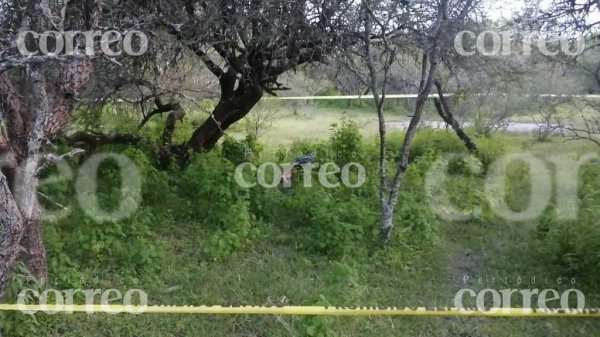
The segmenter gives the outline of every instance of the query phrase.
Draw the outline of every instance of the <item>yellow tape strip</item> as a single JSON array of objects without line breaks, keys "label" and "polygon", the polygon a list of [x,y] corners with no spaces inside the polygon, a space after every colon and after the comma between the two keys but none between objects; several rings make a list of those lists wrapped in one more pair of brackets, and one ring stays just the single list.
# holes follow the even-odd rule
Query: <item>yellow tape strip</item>
[{"label": "yellow tape strip", "polygon": [[62,306],[48,305],[34,305],[0,304],[0,311],[59,312],[71,313],[76,312],[99,313],[131,313],[176,314],[238,314],[261,315],[310,315],[333,316],[460,316],[483,317],[587,317],[600,318],[600,309],[567,310],[551,309],[546,310],[536,309],[510,308],[492,308],[485,312],[473,309],[441,308],[427,308],[423,307],[413,308],[401,308],[361,307],[357,308],[314,306],[284,306],[280,307],[248,306],[229,307],[223,306],[145,306],[103,305],[66,305]]}]

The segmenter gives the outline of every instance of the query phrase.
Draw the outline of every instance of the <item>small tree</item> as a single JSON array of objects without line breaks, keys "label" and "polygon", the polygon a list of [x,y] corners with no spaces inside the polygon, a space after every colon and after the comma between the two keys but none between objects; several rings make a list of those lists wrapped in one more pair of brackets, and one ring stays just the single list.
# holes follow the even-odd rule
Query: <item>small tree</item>
[{"label": "small tree", "polygon": [[[444,59],[449,60],[448,56],[451,52],[453,37],[463,25],[468,15],[474,8],[475,1],[425,1],[414,7],[395,2],[362,0],[361,5],[361,15],[358,22],[363,28],[357,45],[346,49],[346,64],[368,88],[373,97],[378,120],[380,148],[379,171],[380,188],[379,193],[380,215],[380,233],[382,242],[386,244],[392,239],[393,217],[399,193],[409,165],[410,148],[424,111],[425,104],[435,86],[440,94],[440,115],[456,128],[458,124],[452,116],[449,105],[444,98],[441,84],[437,79]],[[420,56],[421,71],[419,76],[418,93],[413,114],[398,154],[399,159],[390,180],[387,170],[388,156],[387,133],[385,119],[385,104],[390,71],[392,64],[397,61],[396,56],[400,52]],[[356,65],[356,58],[363,62]],[[459,135],[467,136],[459,129]]]}]

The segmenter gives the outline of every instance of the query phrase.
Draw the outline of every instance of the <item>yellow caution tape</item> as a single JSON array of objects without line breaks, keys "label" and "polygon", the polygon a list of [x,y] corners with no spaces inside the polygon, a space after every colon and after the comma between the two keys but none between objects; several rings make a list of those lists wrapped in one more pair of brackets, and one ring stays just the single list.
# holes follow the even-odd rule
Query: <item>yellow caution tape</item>
[{"label": "yellow caution tape", "polygon": [[289,306],[198,306],[146,306],[124,305],[25,305],[14,304],[0,304],[0,311],[17,311],[33,313],[38,312],[55,312],[71,313],[78,312],[95,313],[170,314],[236,314],[259,315],[310,315],[333,316],[441,316],[498,317],[589,317],[600,318],[600,309],[535,309],[513,308],[489,308],[485,310],[449,308],[449,307],[435,308],[416,307],[418,308],[376,307]]}]

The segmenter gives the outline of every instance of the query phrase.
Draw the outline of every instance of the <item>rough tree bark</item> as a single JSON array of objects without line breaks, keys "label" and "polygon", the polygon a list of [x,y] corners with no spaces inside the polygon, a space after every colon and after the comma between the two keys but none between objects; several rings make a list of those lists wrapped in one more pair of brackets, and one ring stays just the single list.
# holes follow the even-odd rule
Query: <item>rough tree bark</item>
[{"label": "rough tree bark", "polygon": [[23,233],[24,226],[21,215],[16,202],[9,187],[8,181],[4,175],[0,171],[0,224],[2,227],[2,240],[0,240],[0,267],[0,294],[2,294],[5,286],[10,279],[13,269],[17,262],[20,243]]},{"label": "rough tree bark", "polygon": [[[47,278],[46,252],[44,246],[42,232],[42,212],[37,199],[38,178],[43,150],[65,127],[75,103],[75,98],[85,87],[89,81],[94,68],[94,60],[75,57],[56,58],[41,56],[41,60],[34,62],[29,58],[22,58],[16,61],[2,60],[3,70],[0,74],[0,112],[6,133],[3,137],[0,155],[8,159],[9,165],[3,162],[0,178],[0,218],[2,227],[0,231],[0,295],[9,281],[16,263],[22,258],[33,275],[44,282]],[[95,0],[87,0],[83,3],[72,4],[81,8],[85,17],[82,25],[77,14],[71,19],[78,23],[75,28],[88,30],[97,25],[101,1]],[[22,28],[45,30],[48,24],[44,19],[50,11],[47,2],[33,3],[31,7],[17,9],[25,11],[36,20],[30,20]],[[40,10],[45,15],[38,15]]]},{"label": "rough tree bark", "polygon": [[[0,199],[12,210],[13,202],[17,205],[20,217],[10,216],[14,219],[20,218],[20,225],[12,224],[13,230],[8,231],[2,235],[0,246],[4,246],[4,240],[8,246],[6,250],[2,250],[5,260],[0,265],[0,274],[10,275],[18,258],[20,252],[19,245],[15,246],[14,242],[20,242],[24,239],[26,251],[26,262],[31,272],[43,281],[47,277],[46,255],[41,234],[41,226],[42,220],[41,211],[37,200],[38,172],[41,148],[44,141],[45,124],[49,114],[49,103],[45,88],[46,83],[42,75],[37,71],[28,69],[26,79],[28,83],[27,87],[32,93],[31,99],[25,110],[19,110],[21,121],[29,119],[30,123],[20,125],[20,129],[9,128],[9,133],[18,132],[10,137],[19,139],[19,155],[16,156],[19,167],[18,173],[15,177],[14,187],[12,190],[2,188]],[[6,284],[6,280],[0,280],[0,293]]]},{"label": "rough tree bark", "polygon": [[188,147],[195,151],[207,151],[212,150],[227,129],[233,124],[248,114],[252,108],[262,97],[261,89],[255,88],[254,92],[250,94],[244,94],[227,99],[221,99],[209,118],[194,132],[188,143]]}]

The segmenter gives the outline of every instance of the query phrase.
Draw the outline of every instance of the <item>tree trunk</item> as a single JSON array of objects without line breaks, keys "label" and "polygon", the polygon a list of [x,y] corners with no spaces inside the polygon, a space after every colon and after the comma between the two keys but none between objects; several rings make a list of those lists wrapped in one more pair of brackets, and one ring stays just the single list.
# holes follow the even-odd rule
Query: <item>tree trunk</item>
[{"label": "tree trunk", "polygon": [[386,210],[389,214],[389,219],[385,218],[386,222],[382,222],[380,229],[380,233],[384,244],[388,244],[392,238],[391,234],[393,227],[393,215],[397,202],[400,189],[405,177],[409,162],[410,149],[424,110],[425,104],[433,86],[434,79],[433,77],[437,69],[437,55],[434,47],[434,50],[429,57],[425,52],[422,61],[421,80],[419,86],[419,94],[415,106],[415,112],[408,126],[400,152],[400,158],[396,165],[396,172],[389,190],[389,195],[386,205]]},{"label": "tree trunk", "polygon": [[30,272],[43,284],[47,281],[48,272],[45,246],[43,240],[41,211],[38,205],[33,211],[33,218],[25,221],[25,234],[23,239],[23,243],[26,250],[26,256],[25,261]]},{"label": "tree trunk", "polygon": [[[94,58],[80,60],[64,60],[57,63],[58,67],[45,62],[36,64],[23,61],[23,69],[9,76],[9,71],[0,72],[0,112],[6,135],[0,141],[0,156],[8,153],[12,166],[0,169],[0,296],[10,280],[13,270],[20,256],[22,243],[29,251],[25,260],[33,273],[42,281],[47,279],[46,255],[43,243],[42,230],[42,216],[37,197],[39,166],[43,146],[50,143],[65,127],[70,118],[77,95],[82,92],[90,79],[94,68]],[[31,13],[23,16],[22,28],[40,31],[48,27],[46,7],[36,5],[37,1],[31,1]],[[102,1],[85,1],[83,8],[84,22],[83,27],[68,27],[73,30],[90,30],[97,26],[101,9]],[[41,71],[55,69],[56,71]]]},{"label": "tree trunk", "polygon": [[[2,174],[1,198],[2,208],[8,207],[7,213],[2,215],[3,220],[0,241],[2,260],[0,260],[0,290],[4,289],[10,279],[10,275],[20,255],[22,244],[28,250],[25,261],[33,274],[42,281],[46,281],[47,275],[45,252],[41,230],[42,217],[37,198],[39,168],[42,146],[48,134],[48,130],[55,131],[64,126],[65,118],[63,113],[69,107],[62,104],[64,100],[48,96],[48,92],[55,93],[40,72],[35,70],[28,70],[24,86],[20,88],[22,92],[30,92],[28,102],[11,102],[12,97],[7,97],[9,112],[6,116],[10,118],[8,122],[9,138],[12,144],[8,149],[16,162],[17,169],[10,186],[6,177]],[[16,92],[13,85],[5,77],[0,80],[1,87],[11,92]],[[52,103],[60,105],[54,107]],[[17,210],[13,210],[16,204]],[[5,222],[4,217],[9,220]]]},{"label": "tree trunk", "polygon": [[445,123],[451,126],[459,138],[464,143],[466,147],[471,153],[476,154],[478,153],[478,147],[471,139],[462,128],[459,123],[454,117],[451,111],[450,106],[447,101],[444,95],[443,90],[441,83],[437,80],[435,80],[435,85],[439,94],[439,98],[434,98],[434,104],[438,113]]},{"label": "tree trunk", "polygon": [[233,124],[247,115],[250,111],[263,96],[263,91],[259,84],[253,83],[249,81],[240,85],[240,87],[234,91],[230,90],[235,84],[236,78],[224,77],[221,81],[221,97],[217,105],[209,117],[193,134],[186,146],[196,152],[212,150],[227,129]]},{"label": "tree trunk", "polygon": [[23,235],[23,230],[24,226],[20,212],[16,202],[14,199],[7,180],[5,176],[0,172],[0,263],[0,294],[2,294],[9,281],[18,258],[20,247],[20,242]]},{"label": "tree trunk", "polygon": [[381,242],[385,244],[390,243],[392,236],[393,222],[393,218],[394,210],[387,207],[387,204],[384,209],[381,213],[380,222],[380,230]]}]

